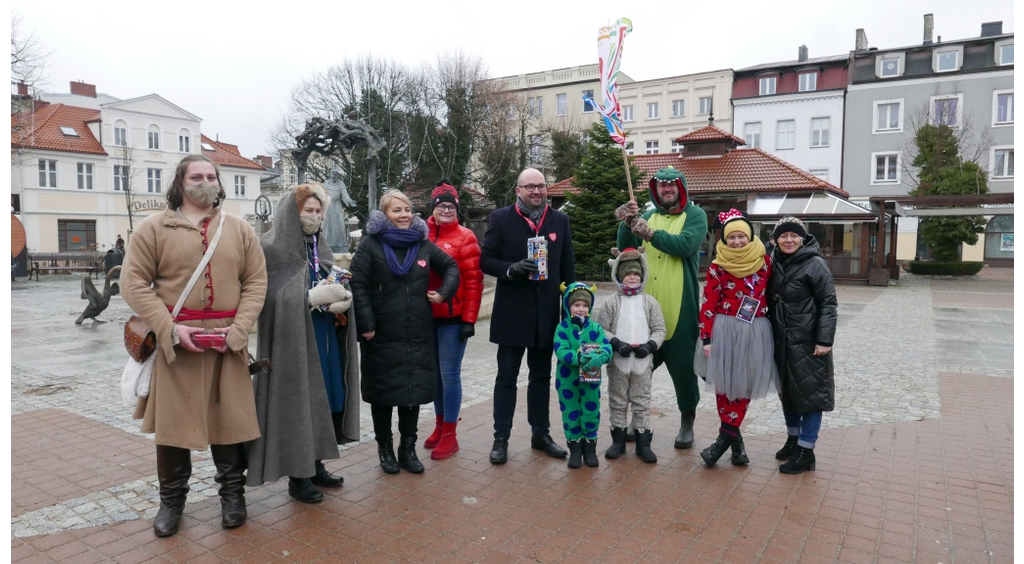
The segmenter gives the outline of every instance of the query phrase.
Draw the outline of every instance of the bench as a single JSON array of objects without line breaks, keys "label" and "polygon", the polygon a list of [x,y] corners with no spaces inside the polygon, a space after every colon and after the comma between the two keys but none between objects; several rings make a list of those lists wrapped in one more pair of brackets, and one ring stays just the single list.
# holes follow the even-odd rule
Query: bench
[{"label": "bench", "polygon": [[86,272],[91,277],[98,275],[102,268],[102,258],[92,253],[76,252],[66,252],[62,253],[39,253],[31,255],[29,259],[31,266],[29,275],[31,278],[33,271],[38,282],[40,271],[55,272]]}]

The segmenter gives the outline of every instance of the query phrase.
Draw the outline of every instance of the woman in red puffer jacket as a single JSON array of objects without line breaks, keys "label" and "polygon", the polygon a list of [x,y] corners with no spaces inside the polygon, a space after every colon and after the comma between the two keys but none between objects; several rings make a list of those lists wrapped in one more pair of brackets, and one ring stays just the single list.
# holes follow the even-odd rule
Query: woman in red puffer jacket
[{"label": "woman in red puffer jacket", "polygon": [[[455,432],[462,400],[461,365],[468,338],[472,337],[480,306],[483,284],[483,275],[479,265],[481,252],[476,235],[469,229],[458,224],[459,199],[457,190],[444,178],[431,193],[432,215],[427,221],[429,240],[455,260],[459,265],[460,283],[456,295],[450,300],[433,304],[433,325],[438,366],[434,403],[436,418],[435,430],[425,442],[424,447],[433,450],[431,458],[437,460],[450,456],[459,450]],[[431,271],[428,289],[432,291],[441,286],[442,278]]]}]

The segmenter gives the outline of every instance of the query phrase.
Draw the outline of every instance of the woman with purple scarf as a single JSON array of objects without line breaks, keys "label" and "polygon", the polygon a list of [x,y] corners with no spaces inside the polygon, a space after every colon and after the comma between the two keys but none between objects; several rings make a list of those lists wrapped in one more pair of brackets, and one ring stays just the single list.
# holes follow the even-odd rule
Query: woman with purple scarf
[{"label": "woman with purple scarf", "polygon": [[[422,473],[425,469],[415,453],[419,405],[433,402],[436,365],[431,303],[443,303],[455,295],[459,285],[459,267],[453,259],[429,241],[426,223],[412,214],[410,200],[401,191],[391,190],[383,194],[378,210],[372,211],[366,221],[366,235],[360,243],[351,264],[355,316],[360,335],[362,399],[370,405],[381,468],[392,475],[402,468],[413,473]],[[392,436],[392,411],[397,406],[400,441],[396,459]],[[435,291],[427,291],[431,269],[442,275],[442,285]]]}]

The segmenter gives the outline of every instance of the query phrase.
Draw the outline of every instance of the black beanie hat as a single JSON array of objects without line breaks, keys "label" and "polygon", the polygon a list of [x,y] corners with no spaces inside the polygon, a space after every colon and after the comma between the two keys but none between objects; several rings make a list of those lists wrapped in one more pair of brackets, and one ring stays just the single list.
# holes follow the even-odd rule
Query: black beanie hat
[{"label": "black beanie hat", "polygon": [[431,209],[435,208],[440,203],[445,202],[453,204],[456,208],[456,214],[459,210],[459,200],[457,190],[453,187],[448,179],[441,179],[431,193]]},{"label": "black beanie hat", "polygon": [[779,237],[784,233],[791,232],[798,234],[803,238],[807,238],[807,233],[805,228],[798,218],[786,217],[773,229],[771,236],[772,240],[777,242]]}]

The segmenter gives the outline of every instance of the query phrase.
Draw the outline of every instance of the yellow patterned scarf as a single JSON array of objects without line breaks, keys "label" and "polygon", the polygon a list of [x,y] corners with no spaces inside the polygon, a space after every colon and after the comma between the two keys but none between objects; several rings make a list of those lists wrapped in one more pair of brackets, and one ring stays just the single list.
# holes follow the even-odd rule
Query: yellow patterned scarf
[{"label": "yellow patterned scarf", "polygon": [[744,278],[760,270],[764,265],[765,247],[759,239],[755,238],[744,247],[739,249],[728,247],[724,240],[719,240],[716,246],[716,257],[712,262],[738,278]]}]

